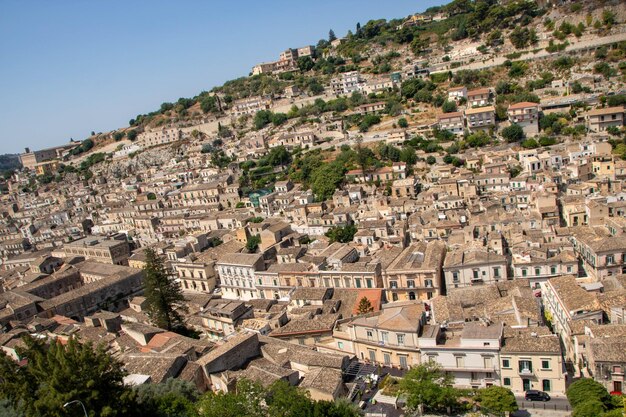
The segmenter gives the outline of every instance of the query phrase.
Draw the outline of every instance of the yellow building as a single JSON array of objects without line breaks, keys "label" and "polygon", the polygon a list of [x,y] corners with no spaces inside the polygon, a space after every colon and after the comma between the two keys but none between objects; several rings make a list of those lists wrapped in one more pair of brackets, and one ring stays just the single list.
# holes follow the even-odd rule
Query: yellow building
[{"label": "yellow building", "polygon": [[559,337],[550,333],[546,328],[527,328],[523,329],[508,329],[503,346],[500,353],[501,382],[503,386],[512,390],[518,396],[531,389],[543,391],[553,395],[564,395],[566,390],[566,374],[561,352]]},{"label": "yellow building", "polygon": [[37,175],[52,175],[57,172],[60,163],[56,160],[51,160],[49,161],[41,162],[34,165],[35,170]]}]

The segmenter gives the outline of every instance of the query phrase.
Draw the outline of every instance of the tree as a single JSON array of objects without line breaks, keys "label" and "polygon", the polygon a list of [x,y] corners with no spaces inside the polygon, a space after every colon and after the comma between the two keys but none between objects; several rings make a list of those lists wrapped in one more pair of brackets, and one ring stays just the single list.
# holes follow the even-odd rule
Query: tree
[{"label": "tree", "polygon": [[329,31],[328,37],[328,41],[331,42],[332,42],[337,39],[337,38],[334,31],[331,28]]},{"label": "tree", "polygon": [[427,164],[432,165],[436,163],[436,158],[433,156],[431,155],[426,158],[426,160]]},{"label": "tree", "polygon": [[578,405],[591,400],[596,400],[606,405],[610,404],[611,400],[609,393],[603,385],[590,378],[582,378],[571,384],[567,390],[566,394],[569,401],[573,408],[576,408]]},{"label": "tree", "polygon": [[482,408],[491,413],[497,413],[512,412],[518,410],[516,399],[512,391],[506,388],[497,386],[491,386],[479,391],[477,401],[479,401]]},{"label": "tree", "polygon": [[443,112],[446,113],[456,112],[457,110],[457,106],[455,102],[446,100],[443,104],[442,107]]},{"label": "tree", "polygon": [[449,407],[455,406],[460,395],[459,391],[452,387],[454,380],[454,376],[446,374],[441,366],[434,362],[430,361],[413,368],[407,373],[400,383],[400,391],[407,395],[407,406],[414,410],[424,408],[434,411],[443,410]]},{"label": "tree", "polygon": [[201,110],[205,113],[214,112],[218,112],[219,110],[217,100],[215,96],[211,96],[207,95],[200,100],[200,104]]},{"label": "tree", "polygon": [[310,56],[305,56],[303,57],[299,57],[297,61],[297,64],[300,71],[305,72],[310,71],[308,70],[314,69],[313,68],[315,64],[313,60]]},{"label": "tree", "polygon": [[113,138],[116,142],[122,140],[124,136],[124,133],[119,131],[117,131],[113,134]]},{"label": "tree", "polygon": [[524,133],[522,127],[515,123],[514,123],[509,126],[503,129],[502,136],[510,143],[514,142],[518,142],[524,139]]},{"label": "tree", "polygon": [[246,243],[246,250],[250,253],[255,253],[258,248],[259,244],[261,243],[261,239],[259,235],[255,235],[249,237]]},{"label": "tree", "polygon": [[311,188],[317,200],[322,201],[330,199],[339,186],[344,180],[345,169],[344,166],[336,161],[325,164],[311,172]]},{"label": "tree", "polygon": [[176,308],[182,309],[184,300],[181,288],[169,275],[165,268],[163,261],[152,248],[145,249],[146,263],[144,267],[144,283],[145,289],[144,294],[146,298],[147,313],[155,326],[169,330],[176,329],[182,325],[182,318]]},{"label": "tree", "polygon": [[408,122],[406,118],[402,117],[403,118],[398,119],[398,126],[401,128],[407,128],[408,126]]},{"label": "tree", "polygon": [[358,314],[364,314],[375,311],[370,301],[367,297],[366,298],[365,296],[360,299],[359,304],[357,310]]},{"label": "tree", "polygon": [[245,380],[242,380],[237,383],[237,388],[235,392],[223,393],[222,392],[216,393],[209,391],[204,395],[200,399],[196,405],[197,413],[199,417],[264,417],[263,409],[264,397],[263,387]]},{"label": "tree", "polygon": [[134,389],[138,405],[137,412],[137,417],[191,417],[195,416],[195,403],[201,394],[191,382],[180,379],[169,378],[166,382],[157,384],[152,383],[139,385]]},{"label": "tree", "polygon": [[127,138],[131,141],[134,141],[136,138],[138,134],[136,129],[133,129],[126,132],[126,134]]},{"label": "tree", "polygon": [[81,344],[72,336],[65,345],[53,339],[48,343],[27,336],[23,340],[26,347],[18,349],[18,356],[29,359],[22,365],[0,352],[0,398],[6,399],[13,408],[25,417],[83,415],[82,410],[66,409],[62,406],[69,401],[80,400],[91,415],[111,417],[135,415],[132,392],[124,386],[123,379],[125,375],[121,363],[108,354],[103,345],[96,347],[91,343]]},{"label": "tree", "polygon": [[338,242],[343,243],[347,243],[352,241],[358,229],[353,225],[347,225],[345,226],[338,226],[332,227],[327,231],[325,235],[330,239],[330,243]]}]

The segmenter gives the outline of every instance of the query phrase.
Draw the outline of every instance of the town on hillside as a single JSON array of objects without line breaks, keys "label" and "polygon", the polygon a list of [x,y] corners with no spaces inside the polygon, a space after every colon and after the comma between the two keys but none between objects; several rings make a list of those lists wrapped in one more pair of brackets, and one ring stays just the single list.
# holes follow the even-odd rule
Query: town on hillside
[{"label": "town on hillside", "polygon": [[[119,363],[125,388],[183,381],[197,392],[236,396],[245,380],[270,390],[277,382],[306,393],[308,400],[352,403],[355,415],[407,416],[414,412],[503,412],[524,409],[533,415],[619,416],[619,398],[626,393],[626,126],[626,3],[622,1],[457,1],[400,19],[369,21],[340,36],[331,31],[315,45],[291,45],[274,60],[256,64],[247,76],[134,117],[125,127],[45,149],[26,149],[19,157],[21,167],[5,171],[0,184],[0,349],[19,368],[33,365],[37,343],[94,344]],[[436,383],[439,401],[416,393],[427,373]],[[585,384],[602,399],[580,400]]]}]

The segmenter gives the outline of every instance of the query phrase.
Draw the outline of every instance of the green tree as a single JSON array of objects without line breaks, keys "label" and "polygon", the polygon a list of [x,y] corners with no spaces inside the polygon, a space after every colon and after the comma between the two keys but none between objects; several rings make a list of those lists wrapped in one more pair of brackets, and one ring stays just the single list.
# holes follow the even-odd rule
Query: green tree
[{"label": "green tree", "polygon": [[330,199],[335,191],[344,180],[345,169],[342,164],[339,163],[335,162],[325,164],[313,171],[311,175],[311,188],[317,200],[322,201]]},{"label": "green tree", "polygon": [[456,112],[457,110],[457,106],[455,102],[446,100],[443,104],[442,107],[443,112],[446,113]]},{"label": "green tree", "polygon": [[338,242],[343,243],[347,243],[352,241],[357,231],[356,226],[352,225],[348,225],[344,226],[336,226],[332,227],[327,231],[325,235],[330,239],[330,243]]},{"label": "green tree", "polygon": [[144,384],[134,388],[138,405],[136,417],[193,417],[196,415],[195,410],[195,403],[201,394],[191,382],[180,379],[169,378],[166,382],[157,384]]},{"label": "green tree", "polygon": [[512,412],[518,410],[516,399],[512,391],[506,388],[497,386],[493,386],[479,390],[477,401],[479,401],[482,408],[491,413],[497,413]]},{"label": "green tree", "polygon": [[610,395],[603,385],[590,378],[582,378],[568,386],[566,394],[568,399],[573,408],[576,408],[578,405],[588,401],[595,400],[600,401],[602,404],[607,405],[611,403]]},{"label": "green tree", "polygon": [[113,138],[116,142],[122,140],[124,136],[124,133],[119,131],[117,131],[113,134]]},{"label": "green tree", "polygon": [[331,28],[329,31],[328,37],[328,41],[331,42],[337,39],[337,38],[334,31]]},{"label": "green tree", "polygon": [[314,69],[313,68],[315,64],[313,60],[310,56],[306,56],[304,57],[299,57],[297,61],[297,64],[300,71],[305,72],[310,71],[308,70]]},{"label": "green tree", "polygon": [[408,122],[406,118],[402,117],[403,118],[398,119],[398,126],[401,128],[407,128],[408,126]]},{"label": "green tree", "polygon": [[154,325],[168,330],[172,330],[182,326],[182,318],[177,309],[184,309],[184,298],[181,288],[169,275],[164,265],[163,261],[152,248],[145,249],[146,263],[144,267],[144,283],[145,289],[144,294],[146,298],[147,313]]},{"label": "green tree", "polygon": [[246,243],[246,250],[250,253],[255,253],[258,248],[259,244],[261,243],[261,239],[259,235],[254,235],[249,237]]},{"label": "green tree", "polygon": [[595,417],[602,416],[606,410],[606,406],[600,401],[596,399],[590,399],[586,401],[577,405],[573,410],[572,417]]},{"label": "green tree", "polygon": [[514,123],[507,127],[502,130],[502,136],[510,143],[514,142],[518,142],[524,139],[524,133],[522,127],[515,123]]},{"label": "green tree", "polygon": [[436,158],[433,156],[431,155],[426,158],[426,160],[427,164],[432,165],[436,163]]},{"label": "green tree", "polygon": [[127,138],[131,141],[134,141],[137,137],[138,134],[136,129],[133,129],[126,132],[126,134]]},{"label": "green tree", "polygon": [[407,395],[407,406],[414,410],[417,410],[423,407],[427,410],[436,411],[444,410],[448,407],[454,407],[457,403],[458,399],[460,395],[459,391],[452,387],[454,381],[454,377],[446,373],[441,366],[433,362],[428,362],[417,366],[408,371],[400,383],[400,391]]},{"label": "green tree", "polygon": [[358,314],[364,314],[375,311],[370,301],[367,297],[366,298],[365,296],[360,299],[359,304],[357,310]]},{"label": "green tree", "polygon": [[3,353],[0,353],[0,398],[7,400],[11,406],[23,416],[28,417],[48,416],[52,417],[83,416],[82,407],[65,409],[63,405],[69,401],[79,400],[83,403],[90,417],[101,416],[107,417],[128,416],[134,415],[134,404],[132,392],[123,385],[124,372],[121,363],[108,354],[103,346],[94,347],[91,343],[81,344],[72,336],[65,345],[53,339],[49,343],[26,336],[23,340],[26,347],[17,349],[20,357],[29,359],[25,364],[19,365]]},{"label": "green tree", "polygon": [[196,405],[196,408],[198,417],[266,417],[263,411],[264,399],[264,391],[261,385],[242,380],[237,383],[236,391],[227,393],[216,393],[209,391],[200,398]]}]

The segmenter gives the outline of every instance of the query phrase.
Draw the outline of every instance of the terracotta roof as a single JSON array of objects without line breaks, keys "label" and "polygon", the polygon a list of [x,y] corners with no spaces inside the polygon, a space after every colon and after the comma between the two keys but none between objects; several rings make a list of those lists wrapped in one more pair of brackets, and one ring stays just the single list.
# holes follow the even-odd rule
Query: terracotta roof
[{"label": "terracotta roof", "polygon": [[508,108],[509,110],[514,109],[520,109],[530,107],[538,107],[538,105],[537,103],[527,102],[519,102],[521,103],[511,104]]}]

